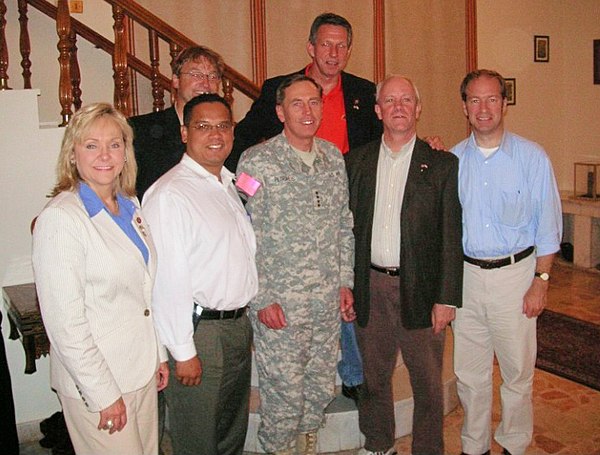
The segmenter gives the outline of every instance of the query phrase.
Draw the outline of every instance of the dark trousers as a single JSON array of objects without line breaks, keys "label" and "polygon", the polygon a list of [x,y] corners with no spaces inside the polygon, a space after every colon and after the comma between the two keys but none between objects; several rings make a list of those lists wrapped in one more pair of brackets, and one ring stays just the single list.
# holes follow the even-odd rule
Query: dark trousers
[{"label": "dark trousers", "polygon": [[[249,319],[245,315],[237,319],[217,320],[201,320],[193,338],[202,366],[201,384],[194,386],[184,386],[173,375],[165,392],[169,416],[170,431],[175,455],[242,455],[248,423],[251,370],[251,352],[252,330]],[[175,369],[174,360],[170,358],[169,362],[172,373]]]},{"label": "dark trousers", "polygon": [[432,328],[408,330],[401,325],[399,279],[372,270],[370,276],[370,288],[371,296],[369,321],[366,327],[357,326],[357,335],[362,356],[365,380],[359,403],[359,421],[360,431],[366,436],[365,449],[372,451],[386,450],[394,445],[395,433],[394,405],[392,391],[392,378],[399,348],[409,373],[414,398],[412,454],[444,454],[443,433],[443,390],[441,377],[444,345],[444,333],[434,336]]},{"label": "dark trousers", "polygon": [[19,455],[19,444],[16,426],[14,404],[12,393],[11,381],[5,349],[4,339],[1,328],[2,318],[2,314],[0,311],[0,448],[2,454],[11,455]]}]

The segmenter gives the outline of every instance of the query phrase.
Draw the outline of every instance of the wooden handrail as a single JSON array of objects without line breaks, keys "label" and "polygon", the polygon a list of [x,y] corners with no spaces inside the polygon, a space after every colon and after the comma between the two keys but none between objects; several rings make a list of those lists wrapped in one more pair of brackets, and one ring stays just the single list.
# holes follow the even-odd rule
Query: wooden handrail
[{"label": "wooden handrail", "polygon": [[[114,55],[114,44],[109,40],[86,25],[71,17],[71,26],[75,33],[109,54]],[[28,3],[49,17],[55,20],[57,19],[57,8],[45,0],[27,0]],[[130,67],[143,76],[149,79],[151,78],[151,68],[135,56],[128,54],[128,63]],[[166,90],[170,90],[171,84],[170,78],[160,74],[159,79],[160,85]]]},{"label": "wooden handrail", "polygon": [[[27,25],[27,3],[57,22],[59,58],[61,73],[60,77],[59,98],[61,106],[62,125],[66,124],[72,114],[71,105],[77,110],[81,105],[80,74],[77,58],[76,36],[81,37],[112,56],[115,84],[114,105],[125,114],[130,116],[134,113],[130,82],[132,70],[151,82],[154,110],[164,109],[163,95],[165,91],[172,93],[171,77],[160,73],[160,64],[158,52],[158,39],[165,41],[169,47],[171,62],[182,49],[198,45],[165,22],[152,14],[132,0],[103,0],[112,7],[113,13],[115,36],[114,43],[82,23],[71,17],[66,9],[66,0],[58,0],[58,6],[54,6],[46,0],[18,0],[20,8],[22,65],[24,69],[23,75],[25,84],[30,84],[31,79]],[[236,89],[252,99],[256,99],[260,92],[259,87],[240,73],[229,66],[224,65],[223,92],[226,99],[233,101],[233,90]],[[147,29],[150,42],[149,63],[142,61],[129,50],[129,26],[132,22]],[[1,56],[0,63],[8,66],[8,57]],[[0,0],[0,7],[4,4],[4,0]],[[2,79],[6,85],[7,77]]]},{"label": "wooden handrail", "polygon": [[[169,43],[177,43],[181,49],[199,45],[187,37],[168,24],[157,17],[135,2],[130,0],[104,0],[109,4],[123,8],[129,17],[133,19],[135,22],[149,30],[153,30],[157,33],[158,37]],[[259,87],[250,80],[229,66],[225,64],[224,76],[229,79],[235,88],[251,98],[256,99],[260,93]]]}]

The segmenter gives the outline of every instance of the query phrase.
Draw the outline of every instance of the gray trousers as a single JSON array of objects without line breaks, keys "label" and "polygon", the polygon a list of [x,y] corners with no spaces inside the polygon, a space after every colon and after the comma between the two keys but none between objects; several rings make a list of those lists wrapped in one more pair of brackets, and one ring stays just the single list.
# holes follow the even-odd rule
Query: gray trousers
[{"label": "gray trousers", "polygon": [[[164,392],[168,407],[170,430],[175,455],[242,455],[248,424],[251,369],[251,353],[252,329],[249,319],[245,315],[237,319],[217,320],[201,320],[194,336],[197,353],[202,363],[202,372],[201,383],[196,386],[184,386],[173,376]],[[169,361],[172,372],[175,368],[174,360],[170,357]]]},{"label": "gray trousers", "polygon": [[369,321],[366,327],[355,326],[362,357],[365,380],[359,401],[359,421],[360,431],[366,436],[365,449],[372,451],[382,451],[394,446],[395,431],[394,405],[392,391],[392,377],[399,348],[409,373],[414,402],[412,454],[444,454],[443,433],[443,390],[441,378],[444,346],[444,332],[434,336],[432,328],[409,330],[401,325],[399,279],[371,270],[370,285],[371,296]]}]

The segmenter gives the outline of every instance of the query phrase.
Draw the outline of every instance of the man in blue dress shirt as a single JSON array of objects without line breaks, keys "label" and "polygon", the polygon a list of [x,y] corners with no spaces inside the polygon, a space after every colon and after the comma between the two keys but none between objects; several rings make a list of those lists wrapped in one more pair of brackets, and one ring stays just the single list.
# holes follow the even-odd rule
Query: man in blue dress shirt
[{"label": "man in blue dress shirt", "polygon": [[532,440],[533,418],[531,398],[536,354],[536,319],[545,307],[552,263],[562,238],[562,221],[560,199],[550,160],[541,146],[505,130],[504,119],[507,107],[506,84],[501,75],[494,71],[478,70],[468,74],[462,82],[461,91],[464,112],[472,128],[472,135],[451,149],[459,159],[459,195],[463,210],[464,286],[462,310],[458,311],[453,325],[455,342],[454,365],[458,381],[458,392],[465,414],[461,436],[463,453],[472,455],[489,454],[491,445],[492,379],[494,354],[498,360],[503,380],[500,389],[503,416],[493,438],[503,447],[503,454],[523,454]]}]

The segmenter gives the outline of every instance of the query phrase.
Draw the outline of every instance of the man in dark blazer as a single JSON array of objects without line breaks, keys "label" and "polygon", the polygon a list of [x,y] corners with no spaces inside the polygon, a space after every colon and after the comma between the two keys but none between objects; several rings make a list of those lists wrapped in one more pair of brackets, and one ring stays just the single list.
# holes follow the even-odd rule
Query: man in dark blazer
[{"label": "man in dark blazer", "polygon": [[408,78],[391,76],[379,84],[375,109],[384,126],[383,137],[351,152],[347,161],[350,190],[350,207],[355,217],[355,310],[357,314],[357,336],[362,357],[365,379],[359,400],[359,420],[361,432],[366,436],[364,454],[394,454],[395,421],[391,381],[398,350],[402,353],[410,377],[414,401],[412,454],[443,454],[443,392],[441,379],[445,328],[455,315],[455,309],[461,306],[462,284],[461,208],[457,192],[458,162],[448,153],[435,151],[426,143],[416,137],[416,123],[422,109],[417,89]]},{"label": "man in dark blazer", "polygon": [[172,106],[164,110],[129,118],[129,121],[134,131],[134,145],[136,160],[138,167],[136,186],[138,197],[141,201],[145,191],[160,177],[179,162],[185,151],[185,145],[181,139],[181,126],[183,122],[183,110],[186,103],[191,99],[203,93],[218,93],[224,66],[223,60],[220,55],[208,48],[201,46],[193,46],[182,51],[173,62],[172,69],[172,85],[175,90],[175,99]]},{"label": "man in dark blazer", "polygon": [[[311,26],[306,49],[313,62],[296,73],[310,76],[323,88],[323,114],[321,124],[315,136],[333,142],[344,155],[351,149],[368,143],[381,135],[381,123],[374,112],[375,94],[375,85],[371,82],[343,71],[351,54],[352,42],[352,26],[344,17],[331,13],[323,13],[315,18]],[[295,73],[267,79],[263,85],[260,95],[244,118],[236,125],[233,151],[225,163],[226,168],[234,171],[241,155],[247,148],[281,133],[283,126],[276,113],[276,90],[282,81]],[[338,365],[338,372],[342,380],[342,393],[356,401],[359,388],[363,381],[362,365],[352,323],[342,323],[341,332],[341,344],[342,358]]]}]

